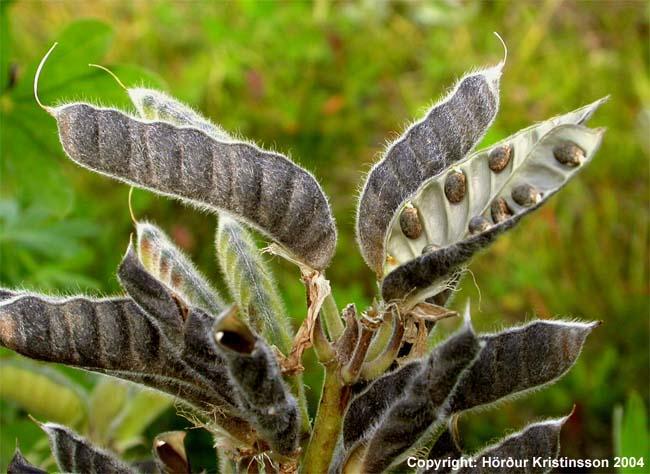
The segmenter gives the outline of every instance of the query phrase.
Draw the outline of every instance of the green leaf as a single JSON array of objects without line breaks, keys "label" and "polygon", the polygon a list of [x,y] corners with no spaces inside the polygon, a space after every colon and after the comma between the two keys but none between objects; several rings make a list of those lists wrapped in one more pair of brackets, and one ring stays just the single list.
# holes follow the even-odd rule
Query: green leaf
[{"label": "green leaf", "polygon": [[9,46],[10,28],[9,15],[8,8],[11,2],[7,1],[2,1],[0,4],[0,95],[2,95],[8,85],[9,79],[9,64],[10,44]]},{"label": "green leaf", "polygon": [[[108,51],[114,35],[112,28],[107,24],[98,20],[89,19],[77,21],[69,25],[57,38],[59,45],[56,50],[56,59],[47,64],[43,72],[39,86],[39,96],[43,99],[51,98],[70,85],[71,81],[91,75],[95,75],[99,72],[88,68],[88,63],[98,63]],[[22,82],[17,86],[12,95],[15,100],[26,100],[33,103],[32,81],[41,58],[39,58],[26,69]]]},{"label": "green leaf", "polygon": [[614,440],[616,456],[621,457],[621,462],[638,463],[631,467],[619,467],[619,473],[643,473],[647,472],[648,466],[638,464],[639,460],[644,464],[650,462],[650,448],[646,408],[640,395],[633,391],[628,397],[624,410],[619,405],[614,412]]},{"label": "green leaf", "polygon": [[91,395],[89,403],[89,434],[92,439],[105,446],[109,438],[109,428],[119,413],[123,410],[128,399],[129,391],[129,384],[107,377],[98,382]]},{"label": "green leaf", "polygon": [[27,361],[2,359],[0,367],[0,397],[17,403],[26,411],[34,416],[71,425],[77,424],[85,419],[87,412],[87,404],[83,390],[57,372],[46,367]]},{"label": "green leaf", "polygon": [[115,442],[116,449],[121,452],[131,446],[138,444],[142,441],[142,433],[150,424],[168,408],[172,405],[173,398],[154,391],[146,390],[142,390],[130,400],[111,428],[111,437]]},{"label": "green leaf", "polygon": [[[20,187],[15,189],[10,185],[8,190],[23,200],[31,201],[36,197],[63,215],[72,203],[73,191],[61,184],[67,182],[63,173],[62,161],[51,159],[62,155],[56,132],[56,124],[47,113],[39,108],[33,96],[33,79],[41,56],[26,67],[22,79],[10,93],[3,97],[1,105],[3,120],[0,135],[4,157],[2,161],[3,182],[20,183]],[[88,63],[100,63],[107,51],[114,35],[110,26],[96,20],[83,20],[71,24],[57,39],[59,45],[44,69],[39,82],[39,96],[44,103],[55,103],[59,101],[92,97],[103,104],[127,107],[130,103],[128,96],[110,75],[96,68],[89,67]],[[112,66],[112,70],[126,83],[149,84],[158,88],[162,83],[158,76],[134,66]]]}]

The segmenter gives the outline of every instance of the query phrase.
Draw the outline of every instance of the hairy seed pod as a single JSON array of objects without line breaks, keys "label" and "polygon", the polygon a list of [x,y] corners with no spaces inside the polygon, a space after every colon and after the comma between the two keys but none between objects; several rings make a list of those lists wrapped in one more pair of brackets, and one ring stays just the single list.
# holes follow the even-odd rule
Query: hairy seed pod
[{"label": "hairy seed pod", "polygon": [[47,474],[47,472],[29,463],[29,462],[22,454],[20,450],[17,447],[13,456],[7,468],[7,474]]},{"label": "hairy seed pod", "polygon": [[498,108],[498,90],[502,64],[495,67],[467,75],[460,80],[454,90],[440,102],[432,107],[422,119],[414,124],[395,142],[388,149],[382,160],[373,167],[368,176],[359,203],[357,217],[357,235],[364,260],[377,273],[381,275],[385,257],[384,242],[392,217],[406,199],[415,192],[423,182],[439,173],[463,157],[479,141],[494,118]]},{"label": "hairy seed pod", "polygon": [[223,299],[213,288],[202,274],[197,270],[189,259],[176,247],[162,230],[153,224],[145,222],[138,222],[136,226],[137,237],[138,255],[144,267],[155,277],[183,296],[184,299],[193,305],[198,306],[214,314],[219,314],[225,307]]},{"label": "hairy seed pod", "polygon": [[413,381],[406,389],[404,395],[395,402],[382,418],[377,427],[370,436],[363,463],[363,472],[382,472],[397,461],[431,426],[443,416],[445,402],[453,388],[459,376],[475,357],[480,347],[478,339],[468,324],[464,329],[438,346],[433,351],[422,363],[422,369],[413,377]]},{"label": "hairy seed pod", "polygon": [[471,235],[476,234],[486,231],[492,226],[491,225],[490,221],[483,216],[479,215],[472,218],[469,222],[468,229]]},{"label": "hairy seed pod", "polygon": [[[184,342],[180,349],[160,328],[160,323],[145,313],[131,299],[113,298],[95,300],[83,297],[56,299],[25,293],[0,303],[0,344],[28,357],[38,360],[65,364],[143,384],[184,400],[198,408],[212,411],[219,406],[223,413],[237,413],[236,405],[225,369],[217,353],[197,337],[196,320],[191,313],[184,325]],[[207,327],[208,333],[213,323],[212,319]],[[202,326],[199,333],[205,333],[206,327]]]},{"label": "hairy seed pod", "polygon": [[511,195],[512,199],[518,204],[525,207],[528,207],[535,204],[539,202],[541,198],[541,196],[537,188],[529,184],[522,184],[513,188]]},{"label": "hairy seed pod", "polygon": [[512,211],[509,207],[506,200],[502,197],[498,197],[491,203],[490,209],[492,220],[496,223],[500,223],[508,219],[513,215]]},{"label": "hairy seed pod", "polygon": [[[468,193],[480,198],[469,200],[468,206],[432,206],[426,203],[435,203],[446,199],[441,188],[445,175],[427,181],[409,200],[419,209],[425,234],[430,242],[439,245],[440,249],[424,254],[417,252],[417,248],[411,245],[393,223],[386,248],[394,258],[382,283],[382,296],[387,302],[407,298],[407,305],[421,301],[447,287],[449,277],[478,251],[486,247],[502,233],[516,225],[520,219],[538,208],[553,195],[564,187],[583,167],[577,168],[559,167],[551,155],[551,150],[558,144],[570,139],[581,144],[586,151],[587,160],[591,160],[600,145],[604,131],[600,129],[593,130],[580,125],[565,124],[553,126],[559,120],[576,120],[597,107],[601,101],[563,117],[556,118],[510,137],[510,141],[523,144],[518,148],[530,151],[500,179],[494,178],[481,159],[484,155],[480,151],[455,166],[473,178],[468,181]],[[514,176],[522,182],[534,182],[540,194],[539,202],[528,207],[518,208],[514,216],[503,196],[505,192],[510,193],[508,183]],[[469,221],[485,212],[492,205],[495,224],[482,232],[474,233],[469,230]],[[534,140],[538,132],[550,129],[540,140]]]},{"label": "hairy seed pod", "polygon": [[506,397],[525,392],[555,381],[569,370],[577,359],[587,336],[596,325],[595,323],[582,323],[563,321],[536,321],[522,327],[510,329],[494,335],[480,336],[485,344],[477,359],[459,380],[448,402],[450,414],[493,403]]},{"label": "hairy seed pod", "polygon": [[136,474],[136,470],[122,461],[114,454],[94,446],[87,440],[81,437],[64,426],[52,423],[40,425],[49,438],[50,446],[61,472],[75,472],[93,474],[113,473],[118,474]]},{"label": "hairy seed pod", "polygon": [[569,167],[578,167],[585,159],[585,151],[578,145],[572,142],[566,142],[555,147],[553,151],[554,156],[557,161],[562,164]]},{"label": "hairy seed pod", "polygon": [[465,239],[455,244],[429,252],[398,267],[387,275],[382,282],[381,292],[385,301],[391,301],[399,299],[415,291],[429,288],[433,282],[447,278],[472,257],[475,253],[489,245],[502,233],[513,227],[520,218],[538,207],[541,203],[526,210],[499,224],[491,226],[488,230]]},{"label": "hairy seed pod", "polygon": [[343,438],[344,446],[347,450],[356,442],[365,438],[366,434],[370,431],[385,414],[390,407],[406,390],[410,385],[413,379],[422,369],[422,361],[414,361],[372,382],[368,388],[357,396],[350,404],[345,414],[343,428]]},{"label": "hairy seed pod", "polygon": [[422,249],[422,253],[423,255],[437,250],[439,249],[439,246],[435,244],[428,244]]},{"label": "hairy seed pod", "polygon": [[[447,474],[451,472],[452,467],[447,465],[451,461],[458,459],[462,456],[461,450],[453,436],[451,431],[448,427],[438,438],[429,452],[427,459],[434,462],[438,461],[441,465],[437,469],[435,463],[432,468],[423,471],[423,474]],[[444,468],[442,465],[444,461],[446,461]]]},{"label": "hairy seed pod", "polygon": [[412,206],[406,206],[402,212],[400,216],[400,224],[402,231],[408,238],[412,239],[416,239],[420,237],[422,233],[422,227],[418,213],[418,209]]},{"label": "hairy seed pod", "polygon": [[178,197],[200,206],[231,213],[272,238],[298,261],[317,270],[325,269],[331,259],[336,244],[336,231],[328,202],[314,177],[280,154],[265,151],[249,143],[238,141],[220,141],[195,128],[176,126],[166,122],[147,122],[133,118],[117,110],[99,108],[83,103],[72,103],[50,110],[57,120],[60,139],[64,149],[72,160],[83,166],[133,185]]},{"label": "hairy seed pod", "polygon": [[495,148],[491,150],[488,156],[488,165],[491,170],[496,173],[499,173],[505,169],[509,163],[512,157],[513,153],[513,147],[509,145],[504,145]]},{"label": "hairy seed pod", "polygon": [[[485,474],[499,472],[510,473],[543,474],[550,472],[551,467],[543,464],[534,462],[534,458],[545,462],[556,459],[560,451],[560,430],[568,417],[564,418],[549,420],[529,425],[524,430],[510,435],[499,442],[486,448],[472,457],[473,467],[464,466],[454,472],[460,474]],[[520,468],[504,468],[500,470],[488,467],[487,459],[527,461],[526,467]]]},{"label": "hairy seed pod", "polygon": [[236,221],[225,214],[220,214],[215,241],[219,263],[227,285],[240,310],[240,314],[254,330],[263,334],[271,344],[276,345],[286,356],[291,351],[292,335],[288,317],[270,270],[264,261],[250,233]]},{"label": "hairy seed pod", "polygon": [[447,198],[451,203],[458,203],[462,201],[466,193],[466,178],[463,172],[455,171],[447,175],[444,186],[444,191]]},{"label": "hairy seed pod", "polygon": [[232,137],[223,129],[197,113],[190,107],[160,91],[144,88],[129,88],[128,93],[140,116],[149,120],[156,120],[165,121],[180,126],[190,126],[203,131],[217,140],[232,140]]},{"label": "hairy seed pod", "polygon": [[140,262],[131,243],[130,243],[126,253],[118,269],[118,278],[122,286],[133,300],[144,312],[155,319],[160,325],[162,330],[174,343],[178,343],[182,333],[183,323],[187,315],[187,307],[185,302],[179,301],[168,287],[159,281],[144,268]]},{"label": "hairy seed pod", "polygon": [[297,404],[284,383],[274,354],[265,342],[254,334],[237,318],[235,306],[220,315],[214,326],[214,335],[219,351],[227,361],[229,376],[235,388],[235,394],[244,415],[275,451],[287,455],[294,453],[298,446],[300,427],[300,418]]}]

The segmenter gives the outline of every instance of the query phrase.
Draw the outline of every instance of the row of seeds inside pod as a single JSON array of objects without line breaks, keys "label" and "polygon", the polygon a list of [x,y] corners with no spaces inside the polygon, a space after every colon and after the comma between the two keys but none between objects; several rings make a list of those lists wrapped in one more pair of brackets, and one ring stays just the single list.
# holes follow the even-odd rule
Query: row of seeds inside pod
[{"label": "row of seeds inside pod", "polygon": [[[444,186],[444,193],[450,203],[455,204],[462,202],[466,194],[467,182],[465,174],[461,171],[453,171],[447,175]],[[568,141],[555,147],[553,153],[556,160],[563,165],[570,167],[576,167],[585,159],[585,151],[575,143]],[[403,233],[410,239],[416,239],[421,236],[423,229],[417,208],[408,203],[400,216],[400,226]],[[494,148],[488,155],[488,167],[495,173],[500,173],[507,167],[513,155],[513,148],[510,144]],[[529,184],[521,184],[512,189],[511,196],[514,202],[523,207],[528,207],[538,203],[541,198],[541,193],[533,186]],[[490,206],[490,212],[492,219],[495,224],[505,221],[512,216],[512,211],[503,197],[497,197]],[[492,223],[481,214],[470,219],[468,226],[469,234],[475,234],[483,232],[489,229]],[[423,249],[423,253],[435,250],[437,246],[430,244]]]}]

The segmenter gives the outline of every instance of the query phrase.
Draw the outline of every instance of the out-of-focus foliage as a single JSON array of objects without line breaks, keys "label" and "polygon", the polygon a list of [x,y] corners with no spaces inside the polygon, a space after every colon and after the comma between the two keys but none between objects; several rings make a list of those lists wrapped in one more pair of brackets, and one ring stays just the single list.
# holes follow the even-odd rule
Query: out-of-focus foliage
[{"label": "out-of-focus foliage", "polygon": [[[460,430],[467,448],[478,448],[511,426],[520,426],[534,416],[561,416],[578,403],[562,434],[563,455],[583,458],[612,456],[612,406],[624,403],[629,392],[636,389],[647,408],[650,364],[648,350],[649,243],[650,103],[648,6],[642,2],[389,2],[259,2],[244,0],[233,2],[0,2],[0,284],[68,293],[82,291],[107,294],[119,290],[113,274],[132,228],[126,205],[127,188],[81,169],[64,159],[53,120],[35,105],[30,88],[36,64],[55,39],[61,42],[41,79],[40,96],[44,103],[82,97],[102,104],[128,107],[128,96],[105,72],[86,66],[90,62],[109,66],[125,84],[163,87],[235,133],[255,138],[263,145],[287,153],[315,173],[332,202],[340,234],[336,257],[327,273],[340,306],[353,301],[363,309],[377,289],[354,243],[354,211],[360,178],[382,150],[385,140],[397,137],[401,129],[470,67],[497,63],[503,52],[491,33],[498,30],[510,48],[502,82],[500,115],[483,143],[490,144],[530,123],[570,110],[610,93],[612,97],[591,123],[609,128],[599,155],[568,189],[541,210],[539,216],[503,238],[471,267],[481,295],[468,277],[455,301],[456,310],[470,296],[474,304],[474,324],[480,332],[520,321],[532,315],[603,319],[574,370],[551,390],[506,404],[479,417],[461,418]],[[214,220],[174,202],[139,191],[133,196],[136,214],[158,222],[214,282],[222,282],[214,256]],[[0,399],[0,470],[6,466],[19,436],[23,453],[45,452],[42,432],[25,418],[26,408],[8,397]],[[288,311],[296,327],[305,314],[304,290],[292,266],[272,259]],[[147,431],[148,441],[128,451],[132,456],[148,451],[153,433],[189,426],[169,411]],[[205,439],[193,440],[188,436],[189,452],[203,456],[193,466],[214,468],[214,453]],[[304,373],[312,404],[319,392],[320,375],[315,364]],[[73,370],[56,368],[89,392],[97,379]]]},{"label": "out-of-focus foliage", "polygon": [[[637,392],[632,392],[628,398],[625,407],[617,406],[614,412],[614,445],[616,457],[627,458],[627,463],[618,470],[622,473],[638,473],[647,472],[648,466],[646,461],[650,452],[650,438],[648,430],[647,417],[647,412],[642,399]],[[641,464],[638,460],[642,460]]]}]

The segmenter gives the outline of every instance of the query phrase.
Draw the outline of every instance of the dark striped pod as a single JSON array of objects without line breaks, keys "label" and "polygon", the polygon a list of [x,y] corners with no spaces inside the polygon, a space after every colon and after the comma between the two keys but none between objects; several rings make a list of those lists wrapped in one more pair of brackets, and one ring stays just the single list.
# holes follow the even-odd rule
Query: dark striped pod
[{"label": "dark striped pod", "polygon": [[31,464],[22,454],[21,450],[17,448],[16,449],[13,456],[7,468],[7,474],[47,474],[47,472]]},{"label": "dark striped pod", "polygon": [[298,447],[300,428],[300,419],[297,402],[284,383],[275,355],[264,341],[253,333],[236,316],[234,307],[220,316],[214,326],[215,339],[220,352],[226,360],[229,374],[243,415],[256,429],[273,450],[285,455],[294,454]]},{"label": "dark striped pod", "polygon": [[178,343],[182,332],[182,328],[187,310],[186,303],[176,298],[170,289],[151,274],[143,267],[135,252],[131,242],[119,266],[117,274],[121,285],[133,300],[143,311],[156,320],[167,337],[174,343]]},{"label": "dark striped pod", "polygon": [[383,159],[372,168],[365,183],[359,203],[357,215],[357,236],[363,256],[368,265],[380,276],[383,272],[385,253],[384,243],[392,217],[398,209],[418,188],[423,182],[439,173],[466,155],[480,140],[496,115],[499,101],[499,81],[502,63],[495,67],[464,76],[444,99],[429,110],[424,118],[414,124],[395,142],[388,149]]},{"label": "dark striped pod", "polygon": [[415,376],[403,395],[395,402],[382,418],[369,439],[362,464],[364,472],[382,472],[393,464],[429,430],[434,423],[440,422],[444,419],[446,401],[459,376],[475,357],[480,347],[479,341],[470,326],[466,326],[463,330],[436,347],[428,357],[423,360],[421,369]]},{"label": "dark striped pod", "polygon": [[345,448],[349,448],[359,440],[364,439],[395,401],[399,399],[411,384],[414,377],[422,368],[422,361],[414,361],[385,375],[373,382],[351,402],[345,414],[343,426],[343,440]]},{"label": "dark striped pod", "polygon": [[94,474],[112,473],[117,474],[138,474],[135,469],[118,458],[115,454],[93,445],[88,441],[64,426],[52,423],[40,425],[49,438],[50,446],[61,472],[68,472]]},{"label": "dark striped pod", "polygon": [[456,413],[496,402],[506,397],[524,393],[555,381],[569,370],[577,359],[587,336],[598,323],[583,323],[582,322],[559,321],[536,321],[522,327],[510,329],[497,334],[480,336],[485,345],[476,360],[461,377],[448,402],[449,413]]},{"label": "dark striped pod", "polygon": [[[219,407],[226,411],[236,413],[236,406],[224,367],[220,365],[215,351],[205,354],[205,344],[197,344],[194,339],[180,347],[170,341],[154,319],[146,314],[131,299],[117,298],[95,300],[82,297],[56,299],[30,294],[21,294],[0,304],[0,344],[33,359],[70,365],[140,383],[178,397],[200,408],[208,406]],[[206,359],[204,365],[213,369],[206,374],[190,357]],[[189,317],[183,330],[188,333],[187,327],[195,320]],[[209,330],[211,324],[202,327]]]},{"label": "dark striped pod", "polygon": [[451,431],[448,427],[438,438],[430,450],[427,459],[434,462],[439,462],[440,464],[424,471],[423,474],[447,474],[451,472],[452,468],[450,464],[451,461],[458,459],[462,456],[461,450],[453,436]]},{"label": "dark striped pod", "polygon": [[287,250],[295,259],[317,270],[323,270],[330,261],[336,245],[336,228],[327,199],[313,176],[280,154],[263,150],[250,143],[237,141],[220,141],[195,128],[177,126],[164,122],[149,122],[136,119],[116,110],[99,108],[83,103],[73,103],[50,110],[57,120],[61,143],[68,156],[80,165],[130,184],[187,200],[199,206],[229,212],[266,234]]},{"label": "dark striped pod", "polygon": [[382,282],[381,293],[385,301],[393,301],[402,299],[406,295],[412,294],[416,295],[418,291],[427,289],[436,281],[447,277],[451,275],[472,258],[474,254],[490,245],[499,235],[513,227],[523,216],[533,211],[544,203],[539,203],[498,224],[493,225],[481,233],[472,235],[468,238],[449,246],[428,252],[401,265],[387,275]]},{"label": "dark striped pod", "polygon": [[196,269],[192,263],[172,242],[169,238],[159,227],[147,222],[138,222],[136,226],[138,255],[143,265],[153,276],[178,292],[190,303],[194,306],[198,306],[218,315],[225,307],[222,297],[218,294],[203,275]]},{"label": "dark striped pod", "polygon": [[[454,472],[458,474],[542,474],[550,472],[554,468],[549,462],[557,458],[560,451],[560,435],[561,429],[568,417],[558,419],[553,419],[528,425],[525,429],[509,436],[497,443],[486,448],[471,458],[474,467],[464,466]],[[521,462],[522,467],[492,467],[486,462],[488,459],[505,460],[512,459]]]}]

